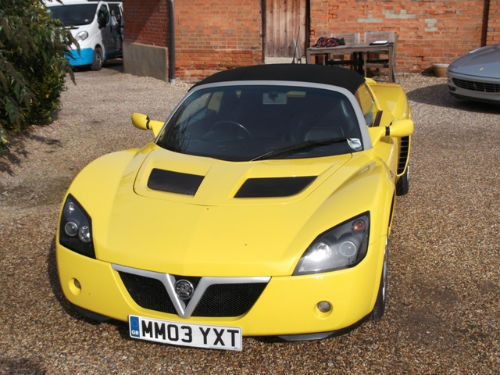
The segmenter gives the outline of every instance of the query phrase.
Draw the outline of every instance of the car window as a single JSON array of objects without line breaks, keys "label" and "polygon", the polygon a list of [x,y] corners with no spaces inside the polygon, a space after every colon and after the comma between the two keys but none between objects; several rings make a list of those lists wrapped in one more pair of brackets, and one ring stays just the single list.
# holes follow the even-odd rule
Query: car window
[{"label": "car window", "polygon": [[[191,94],[180,106],[172,116],[158,141],[158,145],[173,151],[234,161],[248,161],[281,148],[290,149],[288,153],[279,153],[279,158],[307,158],[360,151],[361,147],[353,150],[352,144],[361,145],[361,133],[354,110],[348,98],[340,92],[324,89],[271,85],[249,85],[247,86],[230,86],[201,89]],[[346,138],[349,142],[326,142],[324,141]],[[293,145],[300,145],[304,143],[309,147],[294,149]],[[321,143],[310,147],[315,142]]]},{"label": "car window", "polygon": [[378,109],[371,93],[371,92],[365,83],[358,88],[355,94],[355,96],[359,103],[363,113],[367,126],[371,127],[372,126],[376,126],[376,121],[377,117]]},{"label": "car window", "polygon": [[59,5],[47,7],[49,12],[53,18],[61,20],[65,26],[77,26],[89,24],[93,21],[97,8],[97,4],[74,4],[70,5]]},{"label": "car window", "polygon": [[114,4],[110,3],[112,4],[108,4],[111,12],[112,13],[117,17],[119,17],[121,16],[121,12],[120,8],[118,4]]},{"label": "car window", "polygon": [[107,6],[104,4],[102,4],[98,12],[98,19],[99,25],[103,26],[108,24],[110,19],[110,15]]}]

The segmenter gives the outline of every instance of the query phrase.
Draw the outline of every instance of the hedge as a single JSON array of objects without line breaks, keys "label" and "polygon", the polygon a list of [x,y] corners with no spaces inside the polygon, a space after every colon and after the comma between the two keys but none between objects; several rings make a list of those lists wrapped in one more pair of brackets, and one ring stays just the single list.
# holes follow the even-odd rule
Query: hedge
[{"label": "hedge", "polygon": [[60,21],[51,18],[41,0],[0,0],[0,152],[5,148],[9,140],[9,135],[23,130],[33,124],[46,124],[52,122],[55,114],[60,104],[60,95],[65,87],[65,77],[68,72],[74,81],[71,67],[64,55],[74,40],[68,30],[64,29]]}]

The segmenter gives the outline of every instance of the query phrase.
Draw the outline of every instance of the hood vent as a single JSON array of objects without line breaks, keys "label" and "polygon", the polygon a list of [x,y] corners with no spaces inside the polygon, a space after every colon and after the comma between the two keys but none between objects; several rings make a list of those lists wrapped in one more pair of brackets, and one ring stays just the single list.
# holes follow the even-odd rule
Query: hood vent
[{"label": "hood vent", "polygon": [[273,178],[254,178],[246,180],[237,193],[236,193],[235,198],[255,198],[278,197],[285,197],[294,195],[299,193],[315,180],[316,176],[306,176],[304,177],[295,177]]},{"label": "hood vent", "polygon": [[204,176],[195,175],[176,172],[159,169],[154,168],[149,177],[147,186],[151,189],[156,190],[173,193],[195,196],[196,193],[204,178]]}]

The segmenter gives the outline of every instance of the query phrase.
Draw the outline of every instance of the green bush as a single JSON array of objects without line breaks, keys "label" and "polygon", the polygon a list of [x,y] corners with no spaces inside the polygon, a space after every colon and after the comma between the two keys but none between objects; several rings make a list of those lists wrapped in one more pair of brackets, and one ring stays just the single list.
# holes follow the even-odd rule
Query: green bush
[{"label": "green bush", "polygon": [[59,21],[53,20],[40,0],[0,0],[0,151],[6,146],[10,133],[18,132],[33,124],[46,124],[51,122],[60,102],[60,95],[65,86],[65,73],[70,73],[73,80],[72,68],[64,55],[74,40],[69,31],[64,29]]}]

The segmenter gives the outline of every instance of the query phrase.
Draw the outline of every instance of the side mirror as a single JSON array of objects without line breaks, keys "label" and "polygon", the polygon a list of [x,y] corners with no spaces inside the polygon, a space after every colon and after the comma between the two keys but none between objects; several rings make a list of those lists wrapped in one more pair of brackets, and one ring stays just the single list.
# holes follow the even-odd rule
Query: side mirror
[{"label": "side mirror", "polygon": [[390,126],[384,127],[371,127],[368,129],[371,141],[373,145],[379,142],[382,138],[390,136],[391,137],[404,137],[409,136],[413,133],[414,127],[413,121],[408,119],[402,120],[395,120]]},{"label": "side mirror", "polygon": [[144,114],[140,113],[133,113],[131,117],[132,122],[135,127],[142,130],[152,130],[153,133],[155,137],[158,135],[162,128],[164,124],[164,122],[154,120],[150,120],[148,116]]},{"label": "side mirror", "polygon": [[403,119],[405,120],[397,120],[393,122],[390,126],[386,128],[386,133],[388,136],[397,137],[405,137],[409,136],[413,133],[414,129],[414,125],[413,121],[408,119]]}]

